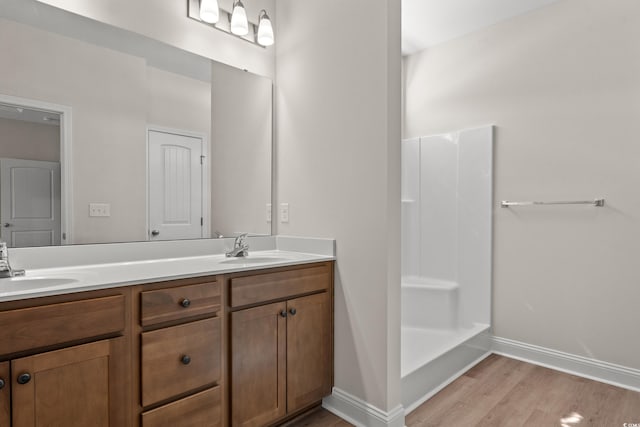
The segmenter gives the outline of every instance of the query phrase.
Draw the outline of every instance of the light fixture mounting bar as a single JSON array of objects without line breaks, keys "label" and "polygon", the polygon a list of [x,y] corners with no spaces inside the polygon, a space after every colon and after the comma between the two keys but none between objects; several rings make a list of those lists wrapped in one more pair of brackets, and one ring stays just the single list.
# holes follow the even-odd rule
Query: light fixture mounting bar
[{"label": "light fixture mounting bar", "polygon": [[249,27],[249,31],[247,35],[243,36],[239,36],[231,32],[230,23],[231,12],[220,8],[220,16],[219,21],[215,24],[210,24],[205,22],[200,19],[200,0],[187,0],[187,17],[199,22],[204,25],[208,26],[250,43],[258,47],[265,48],[265,46],[260,45],[257,41],[257,35],[258,23],[248,21]]}]

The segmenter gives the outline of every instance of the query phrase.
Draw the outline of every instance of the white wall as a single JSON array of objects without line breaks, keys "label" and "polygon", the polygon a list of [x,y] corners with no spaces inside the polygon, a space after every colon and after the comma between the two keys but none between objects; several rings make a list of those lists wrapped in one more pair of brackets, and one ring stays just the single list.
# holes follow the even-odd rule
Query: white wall
[{"label": "white wall", "polygon": [[210,142],[211,112],[211,86],[210,82],[201,81],[149,66],[148,65],[147,70],[147,119],[148,123],[170,128],[203,134]]},{"label": "white wall", "polygon": [[[290,223],[277,225],[278,234],[329,237],[337,238],[336,298],[335,303],[335,386],[385,411],[391,410],[400,404],[400,73],[400,3],[392,0],[322,1],[278,0],[276,54],[277,144],[277,201],[290,204]],[[354,27],[353,15],[362,26]]]},{"label": "white wall", "polygon": [[211,229],[229,237],[242,232],[271,235],[271,223],[266,220],[266,205],[271,202],[272,166],[273,83],[269,79],[215,62],[212,66],[211,91],[211,126],[212,130],[211,153],[212,170],[211,177]]},{"label": "white wall", "polygon": [[[275,68],[274,59],[274,48],[262,48],[191,19],[187,17],[187,0],[91,0],[39,0],[39,1],[104,23],[135,32],[185,50],[214,60],[262,75],[273,77]],[[269,12],[271,18],[275,21],[275,0],[251,0],[246,3],[248,17],[252,22],[256,21],[260,10],[264,8]],[[230,9],[231,0],[220,1],[221,6]]]},{"label": "white wall", "polygon": [[18,120],[0,118],[0,158],[8,158],[23,159],[56,162],[60,162],[60,127]]},{"label": "white wall", "polygon": [[[406,97],[405,138],[492,123],[497,125],[495,152],[494,241],[494,287],[493,320],[495,335],[640,369],[640,342],[637,335],[640,272],[637,267],[637,255],[640,251],[640,199],[637,184],[640,180],[640,145],[636,140],[640,130],[640,43],[640,3],[635,0],[566,0],[406,58],[405,65]],[[603,209],[586,206],[500,209],[499,200],[541,200],[588,199],[605,196],[608,204]]]}]

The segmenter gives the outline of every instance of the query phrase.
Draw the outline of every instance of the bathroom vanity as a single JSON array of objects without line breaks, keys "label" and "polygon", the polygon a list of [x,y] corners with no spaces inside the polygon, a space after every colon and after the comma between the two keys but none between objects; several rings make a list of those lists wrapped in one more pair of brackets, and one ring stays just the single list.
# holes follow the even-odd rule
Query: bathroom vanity
[{"label": "bathroom vanity", "polygon": [[[277,425],[310,409],[331,393],[333,370],[333,260],[327,257],[297,257],[295,261],[284,262],[282,255],[275,264],[265,261],[258,264],[229,264],[221,269],[211,268],[211,274],[183,274],[159,280],[91,286],[96,289],[73,292],[72,287],[35,293],[33,298],[18,294],[11,298],[4,296],[0,306],[0,426],[29,427],[44,425],[134,427],[181,426],[260,426]],[[86,270],[103,268],[87,265]],[[80,281],[73,286],[83,288]]]}]

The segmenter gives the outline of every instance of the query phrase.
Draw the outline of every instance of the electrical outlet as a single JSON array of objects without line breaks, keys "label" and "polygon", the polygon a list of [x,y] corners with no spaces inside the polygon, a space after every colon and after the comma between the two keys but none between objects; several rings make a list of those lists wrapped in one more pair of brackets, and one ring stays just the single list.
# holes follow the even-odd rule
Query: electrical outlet
[{"label": "electrical outlet", "polygon": [[287,203],[281,203],[280,206],[280,222],[283,223],[288,223],[289,221],[289,204]]},{"label": "electrical outlet", "polygon": [[89,206],[89,216],[92,217],[110,217],[110,204],[102,203],[90,203]]},{"label": "electrical outlet", "polygon": [[272,205],[273,204],[269,203],[267,204],[266,205],[266,218],[267,222],[272,222]]}]

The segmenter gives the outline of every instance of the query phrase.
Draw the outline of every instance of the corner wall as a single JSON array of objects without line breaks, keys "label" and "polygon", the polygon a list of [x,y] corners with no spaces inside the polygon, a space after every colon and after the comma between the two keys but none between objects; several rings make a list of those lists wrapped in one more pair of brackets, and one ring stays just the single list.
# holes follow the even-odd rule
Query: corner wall
[{"label": "corner wall", "polygon": [[[640,293],[637,255],[640,251],[640,198],[638,193],[640,146],[636,141],[640,131],[640,3],[634,0],[566,0],[405,58],[406,108],[404,133],[407,138],[488,124],[496,124],[495,157],[493,319],[495,336],[634,368],[640,368],[640,342],[637,338],[637,316]],[[591,206],[500,208],[500,200],[583,200],[606,197],[606,207],[597,209]]]},{"label": "corner wall", "polygon": [[[288,224],[277,223],[278,234],[337,238],[336,296],[335,305],[335,387],[389,414],[396,414],[400,403],[400,73],[400,2],[389,0],[325,1],[278,0],[276,57],[277,201],[290,205],[290,220]],[[354,23],[367,23],[356,31]]]}]

